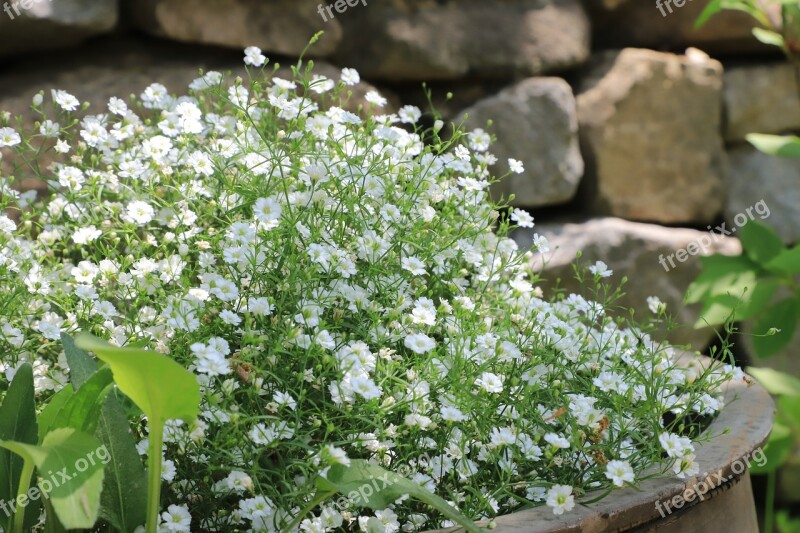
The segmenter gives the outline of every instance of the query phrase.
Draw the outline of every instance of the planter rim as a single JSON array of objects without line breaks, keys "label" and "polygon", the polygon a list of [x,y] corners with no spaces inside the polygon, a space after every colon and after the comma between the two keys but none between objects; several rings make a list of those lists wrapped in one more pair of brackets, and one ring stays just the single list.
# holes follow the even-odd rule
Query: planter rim
[{"label": "planter rim", "polygon": [[[688,490],[696,490],[699,483],[709,480],[717,481],[714,489],[705,494],[707,499],[713,490],[724,490],[735,484],[750,471],[747,461],[753,451],[763,446],[770,433],[776,408],[771,396],[763,387],[748,376],[744,379],[728,381],[721,387],[725,405],[716,418],[703,433],[715,435],[710,441],[695,444],[696,459],[701,470],[698,474],[682,479],[672,476],[655,477],[640,482],[638,489],[630,488],[616,489],[601,500],[590,505],[581,505],[579,500],[572,511],[560,516],[554,515],[549,507],[544,505],[494,518],[497,533],[515,532],[560,533],[597,533],[607,531],[622,531],[665,518],[656,507],[656,502],[666,502]],[[671,513],[674,517],[701,502],[697,498]],[[686,354],[679,359],[700,358],[706,366],[712,360],[705,356]],[[582,500],[590,500],[600,495],[602,490],[586,493]],[[746,465],[742,471],[734,472],[733,464]],[[456,531],[461,528],[449,528],[430,532]]]}]

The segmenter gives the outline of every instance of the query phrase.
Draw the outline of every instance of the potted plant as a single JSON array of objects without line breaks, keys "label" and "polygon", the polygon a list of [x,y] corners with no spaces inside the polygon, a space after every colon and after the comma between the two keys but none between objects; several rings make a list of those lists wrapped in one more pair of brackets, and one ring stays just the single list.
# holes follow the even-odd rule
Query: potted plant
[{"label": "potted plant", "polygon": [[[529,254],[508,237],[509,228],[535,224],[530,214],[489,199],[492,136],[483,131],[443,130],[440,119],[424,127],[419,108],[407,105],[394,114],[381,114],[385,100],[375,91],[365,95],[370,107],[350,112],[342,107],[359,73],[345,68],[338,80],[313,75],[311,63],[297,62],[289,79],[274,75],[260,49],[245,50],[245,79],[208,71],[191,83],[189,95],[177,97],[155,82],[129,103],[112,97],[106,109],[90,115],[75,96],[59,90],[33,97],[33,110],[41,116],[30,132],[5,115],[0,124],[0,147],[16,169],[3,179],[0,208],[14,213],[0,218],[0,327],[6,380],[29,368],[39,406],[64,400],[61,392],[83,370],[91,350],[110,366],[121,394],[112,395],[115,413],[130,416],[129,428],[104,422],[96,437],[124,442],[131,428],[151,466],[147,531],[424,530],[457,524],[476,532],[481,519],[502,526],[535,515],[535,528],[553,519],[584,517],[582,504],[616,488],[647,485],[660,497],[720,465],[717,442],[734,462],[766,437],[768,418],[741,429],[748,435],[737,445],[716,434],[737,409],[731,391],[763,401],[760,388],[742,389],[746,377],[727,361],[706,365],[649,336],[650,326],[614,318],[613,272],[602,262],[575,271],[592,291],[590,299],[575,295],[543,295]],[[81,494],[97,511],[84,517],[124,531],[145,525],[137,490],[108,504],[105,489]],[[175,375],[175,387],[146,378],[130,383],[142,368],[161,368],[165,360],[183,366],[199,383],[199,416],[193,421],[194,392]],[[16,177],[29,171],[49,182],[50,194],[40,200],[14,190]],[[47,527],[67,526],[58,510],[47,512],[57,499],[44,492]],[[107,339],[122,350],[82,336],[75,348],[67,336],[80,332]],[[666,319],[665,307],[655,297],[649,302],[654,322]],[[109,451],[141,477],[141,461]],[[40,489],[47,471],[38,464],[31,480]],[[668,472],[686,481],[654,482],[651,478]],[[547,240],[537,235],[532,246],[544,252]],[[528,507],[535,509],[505,518],[494,518]],[[513,172],[524,172],[520,162],[509,161]],[[641,511],[628,525],[645,521]]]}]

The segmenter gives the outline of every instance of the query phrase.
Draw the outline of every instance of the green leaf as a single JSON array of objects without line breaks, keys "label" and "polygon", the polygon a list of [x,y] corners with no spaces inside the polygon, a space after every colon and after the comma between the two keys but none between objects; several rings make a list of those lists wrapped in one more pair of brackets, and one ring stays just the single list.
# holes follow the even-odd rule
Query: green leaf
[{"label": "green leaf", "polygon": [[783,49],[786,44],[782,35],[776,32],[757,27],[752,29],[752,33],[757,40],[765,44],[776,46]]},{"label": "green leaf", "polygon": [[69,400],[74,393],[74,389],[71,384],[67,384],[57,393],[51,397],[48,403],[40,413],[38,417],[38,443],[41,443],[45,435],[55,426],[53,426],[66,402]]},{"label": "green leaf", "polygon": [[47,492],[53,507],[63,526],[68,529],[91,528],[97,520],[99,509],[103,475],[103,463],[95,456],[102,445],[95,437],[71,428],[61,428],[50,432],[45,437],[41,446],[12,441],[1,441],[0,446],[15,453],[36,465],[43,480],[40,485],[41,490]]},{"label": "green leaf", "polygon": [[752,287],[756,282],[759,266],[745,255],[735,256],[713,255],[699,258],[703,267],[703,271],[687,290],[686,297],[686,302],[690,304],[699,302],[714,296],[731,294],[739,298],[748,287]]},{"label": "green leaf", "polygon": [[784,244],[782,240],[774,230],[766,224],[760,221],[752,220],[744,225],[741,229],[739,236],[745,252],[747,256],[760,265],[764,265],[784,251]]},{"label": "green leaf", "polygon": [[106,397],[113,387],[113,376],[111,370],[107,367],[103,367],[93,374],[69,399],[63,407],[56,422],[51,429],[66,427],[70,427],[89,434],[95,434],[101,410],[105,402]]},{"label": "green leaf", "polygon": [[752,331],[754,352],[760,357],[765,358],[775,355],[788,345],[793,337],[797,326],[798,318],[798,301],[794,298],[787,298],[766,309],[756,320]]},{"label": "green leaf", "polygon": [[785,249],[765,265],[765,268],[771,272],[783,275],[789,275],[800,274],[800,244],[799,244],[790,249]]},{"label": "green leaf", "polygon": [[[147,499],[147,474],[136,447],[136,443],[124,410],[115,396],[109,395],[101,412],[97,432],[97,436],[108,451],[110,459],[105,468],[105,475],[101,497],[100,517],[122,531],[132,531],[145,523]],[[61,335],[70,369],[70,378],[74,386],[81,387],[85,382],[98,368],[97,362],[86,352],[76,347],[71,337]]]},{"label": "green leaf", "polygon": [[382,511],[397,499],[407,495],[424,503],[439,511],[447,518],[459,524],[471,533],[481,533],[482,529],[460,513],[441,498],[408,479],[364,460],[352,460],[350,466],[338,464],[331,467],[328,471],[326,477],[319,476],[316,481],[317,489],[323,493],[339,493],[351,497],[354,493],[356,497],[351,499],[355,505]]},{"label": "green leaf", "polygon": [[696,20],[694,25],[695,29],[699,29],[701,27],[711,18],[715,15],[722,10],[722,0],[711,0],[706,6]]},{"label": "green leaf", "polygon": [[748,134],[745,139],[760,151],[770,155],[785,157],[800,157],[800,137],[794,136],[786,136],[762,134]]},{"label": "green leaf", "polygon": [[748,367],[746,371],[760,383],[770,394],[779,395],[800,396],[800,379],[794,377],[786,373],[769,368]]},{"label": "green leaf", "polygon": [[[38,434],[35,409],[35,393],[33,379],[33,371],[30,364],[24,363],[17,370],[0,408],[0,440],[16,441],[26,444],[36,444],[38,440]],[[3,448],[0,452],[0,500],[7,502],[15,500],[23,467],[23,459]],[[36,501],[26,508],[24,521],[26,529],[33,526],[38,518],[40,502]],[[11,531],[12,519],[4,513],[0,513],[0,523],[4,531]]]},{"label": "green leaf", "polygon": [[757,464],[750,464],[750,472],[753,474],[762,474],[776,471],[789,459],[794,447],[794,437],[789,429],[781,424],[777,423],[773,426],[772,431],[763,449],[763,453],[766,458],[764,465],[759,467]]},{"label": "green leaf", "polygon": [[87,334],[81,334],[75,341],[76,346],[82,349],[92,351],[102,360],[110,366],[119,389],[134,401],[150,420],[151,425],[154,420],[164,422],[169,419],[181,419],[188,423],[193,423],[199,413],[200,389],[196,376],[171,359],[157,352],[135,348],[120,348]]},{"label": "green leaf", "polygon": [[795,396],[783,395],[778,397],[776,401],[779,419],[788,426],[796,434],[800,435],[800,404]]},{"label": "green leaf", "polygon": [[755,280],[752,288],[747,290],[740,297],[729,294],[718,295],[707,298],[695,324],[696,328],[704,327],[708,324],[712,325],[720,325],[730,318],[735,311],[735,320],[744,320],[759,314],[771,301],[780,283],[778,280],[760,278]]}]

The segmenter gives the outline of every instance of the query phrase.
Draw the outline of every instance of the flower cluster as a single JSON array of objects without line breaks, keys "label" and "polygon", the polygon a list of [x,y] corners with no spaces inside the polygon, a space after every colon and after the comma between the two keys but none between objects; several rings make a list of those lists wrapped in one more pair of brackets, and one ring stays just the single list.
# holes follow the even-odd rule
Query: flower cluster
[{"label": "flower cluster", "polygon": [[[296,68],[292,80],[270,75],[260,49],[246,51],[247,80],[209,71],[192,83],[187,96],[176,97],[155,82],[129,103],[112,97],[106,110],[86,115],[76,97],[58,89],[51,94],[55,115],[47,116],[43,94],[33,99],[41,118],[29,135],[0,118],[0,146],[17,166],[13,176],[0,177],[0,207],[11,214],[0,218],[0,342],[5,380],[24,361],[35,365],[37,393],[45,397],[65,385],[67,369],[59,339],[61,332],[88,331],[118,344],[145,343],[195,371],[203,391],[202,415],[193,425],[170,423],[165,432],[163,531],[274,531],[286,525],[315,496],[315,479],[333,465],[364,458],[405,475],[477,520],[512,511],[524,503],[549,505],[556,515],[570,510],[587,490],[635,483],[639,474],[661,462],[663,451],[680,475],[696,471],[688,427],[721,408],[717,387],[735,373],[729,366],[709,370],[679,364],[676,350],[610,317],[607,304],[573,294],[546,300],[528,256],[507,234],[512,225],[533,227],[531,215],[490,201],[491,136],[481,130],[440,138],[439,127],[425,128],[420,110],[409,105],[394,113],[381,113],[386,101],[376,91],[367,95],[367,107],[347,109],[348,87],[359,82],[358,72],[346,68],[338,81]],[[335,530],[410,531],[449,525],[438,515],[403,497],[383,511],[323,503],[298,526],[307,532]],[[50,185],[47,198],[37,199],[12,187],[30,168]],[[614,273],[600,262],[588,274],[598,286]],[[534,246],[546,252],[546,240],[537,235]],[[523,172],[521,163],[511,160],[512,171]]]}]

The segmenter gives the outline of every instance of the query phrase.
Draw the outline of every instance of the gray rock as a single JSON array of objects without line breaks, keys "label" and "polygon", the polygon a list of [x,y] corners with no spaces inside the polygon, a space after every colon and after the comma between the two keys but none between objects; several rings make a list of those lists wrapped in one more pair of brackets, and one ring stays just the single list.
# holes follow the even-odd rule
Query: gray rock
[{"label": "gray rock", "polygon": [[490,3],[483,0],[383,0],[370,3],[368,8],[351,8],[341,20],[345,27],[344,40],[337,56],[339,64],[354,66],[370,78],[394,80],[442,80],[459,78],[469,73],[484,77],[500,77],[516,74],[527,76],[560,70],[580,64],[589,56],[590,37],[588,20],[580,0],[496,0]]},{"label": "gray rock", "polygon": [[[515,194],[514,205],[535,207],[569,202],[577,190],[584,167],[579,147],[576,102],[570,86],[561,78],[545,78],[529,78],[490,97],[481,100],[460,115],[468,115],[465,125],[468,129],[483,128],[488,132],[496,134],[497,140],[490,150],[499,160],[492,170],[496,176],[509,174],[508,157],[522,161],[526,171],[522,174],[510,174],[492,188],[495,196]],[[492,127],[486,126],[491,119]]]},{"label": "gray rock", "polygon": [[316,44],[309,49],[309,55],[321,57],[329,55],[334,52],[342,36],[342,29],[338,19],[323,21],[317,10],[320,3],[316,0],[230,0],[222,2],[218,0],[123,0],[124,12],[129,15],[135,27],[148,33],[180,41],[243,48],[251,45],[258,46],[268,53],[298,56],[305,49],[313,35],[323,29],[325,33]]},{"label": "gray rock", "polygon": [[[725,214],[729,225],[734,225],[735,216],[743,213],[747,216],[747,210],[762,200],[767,208],[759,206],[762,213],[769,212],[763,221],[772,226],[787,243],[800,242],[800,158],[774,157],[760,152],[750,145],[742,145],[731,149],[728,153],[729,163],[729,193]],[[751,212],[758,220],[762,216],[751,208]]]},{"label": "gray rock", "polygon": [[558,283],[559,288],[591,298],[589,292],[575,280],[572,266],[578,252],[582,254],[580,261],[582,265],[589,266],[599,260],[605,262],[614,273],[608,282],[618,284],[623,277],[629,278],[622,290],[626,293],[615,305],[634,309],[640,319],[650,314],[647,305],[647,297],[656,296],[667,305],[667,311],[683,326],[671,332],[668,336],[673,343],[691,344],[694,349],[704,349],[713,337],[713,331],[709,329],[694,330],[691,326],[699,318],[699,305],[686,306],[682,301],[689,284],[700,274],[701,268],[698,256],[719,253],[737,255],[742,252],[739,241],[732,237],[717,240],[706,247],[692,246],[697,255],[687,254],[684,263],[673,259],[674,268],[669,265],[669,257],[708,236],[705,232],[682,228],[668,228],[656,225],[631,222],[616,218],[599,218],[580,223],[552,224],[538,224],[532,229],[517,229],[513,236],[522,249],[530,246],[533,233],[537,232],[548,238],[551,251],[544,254],[534,254],[532,260],[535,267],[541,269],[543,257],[546,261],[542,276],[547,280],[543,285],[546,292]]},{"label": "gray rock", "polygon": [[692,45],[712,53],[734,53],[769,50],[767,46],[760,43],[753,37],[752,32],[755,22],[749,15],[736,11],[724,11],[715,16],[699,29],[695,28],[695,22],[708,2],[701,0],[684,0],[681,8],[675,4],[681,0],[662,0],[663,14],[654,0],[585,0],[591,18],[595,47],[606,48],[638,47],[662,50],[681,50]]},{"label": "gray rock", "polygon": [[119,14],[116,0],[16,0],[3,3],[0,13],[0,56],[10,56],[24,52],[62,47],[79,43],[92,36],[109,32],[116,26]]},{"label": "gray rock", "polygon": [[722,65],[696,49],[684,56],[639,49],[625,49],[600,54],[580,81],[577,100],[582,153],[587,165],[581,196],[595,212],[636,220],[676,224],[699,224],[713,222],[724,207],[725,156],[720,132]]},{"label": "gray rock", "polygon": [[723,94],[726,116],[725,141],[742,141],[748,133],[777,133],[800,128],[800,72],[787,62],[769,64],[727,68],[724,74],[724,85]]}]

